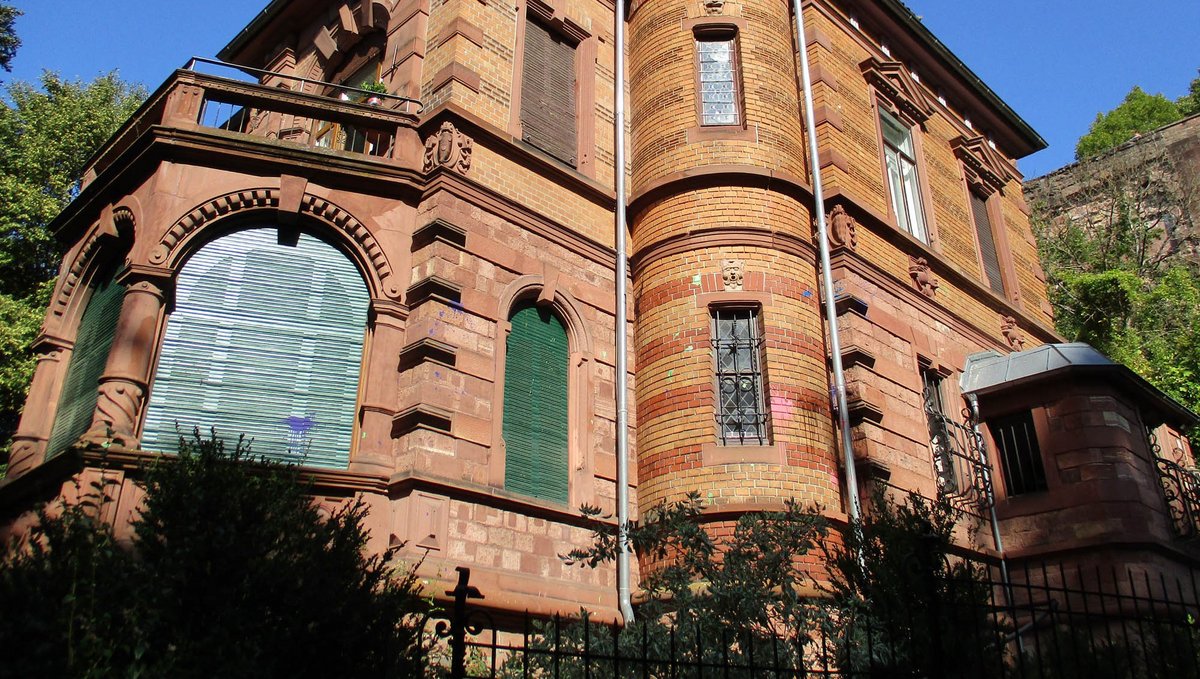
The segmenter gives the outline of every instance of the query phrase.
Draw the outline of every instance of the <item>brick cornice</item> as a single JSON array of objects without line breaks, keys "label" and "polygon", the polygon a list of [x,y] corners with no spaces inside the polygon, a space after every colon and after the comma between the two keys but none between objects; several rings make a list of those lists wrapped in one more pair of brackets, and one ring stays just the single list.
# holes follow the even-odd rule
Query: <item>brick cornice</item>
[{"label": "brick cornice", "polygon": [[348,188],[365,193],[376,191],[399,197],[408,191],[416,191],[423,182],[418,168],[397,165],[390,161],[352,154],[333,154],[240,135],[230,135],[206,128],[185,129],[156,125],[143,133],[110,162],[52,222],[50,228],[60,241],[69,242],[82,236],[81,231],[91,225],[93,221],[81,219],[85,215],[97,214],[112,197],[131,193],[130,183],[143,180],[163,160],[202,165],[215,169],[278,175],[284,173],[299,175],[331,188]]},{"label": "brick cornice", "polygon": [[703,248],[726,247],[758,247],[784,252],[795,256],[812,265],[816,264],[816,248],[811,242],[789,233],[746,226],[723,226],[697,230],[658,241],[631,256],[631,270],[636,278],[650,264],[662,258]]},{"label": "brick cornice", "polygon": [[549,241],[576,252],[590,260],[610,268],[615,266],[616,251],[608,246],[581,235],[576,231],[535,211],[520,203],[457,173],[441,168],[431,174],[421,200],[427,200],[440,192],[446,192],[527,229]]},{"label": "brick cornice", "polygon": [[712,187],[749,187],[775,191],[802,201],[812,201],[812,191],[810,185],[794,175],[786,172],[748,165],[722,164],[698,167],[669,174],[635,188],[628,207],[628,218],[632,224],[648,205],[668,195]]}]

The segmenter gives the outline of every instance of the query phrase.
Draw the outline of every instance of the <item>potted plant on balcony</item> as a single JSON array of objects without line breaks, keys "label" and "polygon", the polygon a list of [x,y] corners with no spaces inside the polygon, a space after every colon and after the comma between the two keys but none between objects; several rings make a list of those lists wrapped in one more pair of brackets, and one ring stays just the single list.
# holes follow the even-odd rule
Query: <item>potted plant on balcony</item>
[{"label": "potted plant on balcony", "polygon": [[[388,94],[388,88],[386,84],[381,81],[375,80],[373,81],[364,81],[358,85],[358,89],[379,94]],[[379,106],[382,102],[381,96],[369,95],[365,101],[368,105]]]}]

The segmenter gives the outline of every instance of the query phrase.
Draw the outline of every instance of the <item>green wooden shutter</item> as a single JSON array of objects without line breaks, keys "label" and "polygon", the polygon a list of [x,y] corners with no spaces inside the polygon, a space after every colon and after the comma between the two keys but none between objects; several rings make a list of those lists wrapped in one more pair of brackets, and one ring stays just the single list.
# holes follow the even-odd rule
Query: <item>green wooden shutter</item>
[{"label": "green wooden shutter", "polygon": [[294,244],[280,244],[275,228],[255,228],[220,238],[198,251],[179,274],[175,309],[169,318],[150,399],[142,442],[145,449],[169,451],[176,450],[179,432],[187,436],[197,425],[204,434],[212,426],[228,440],[243,434],[254,439],[252,450],[258,455],[314,466],[341,468],[347,467],[355,417],[369,294],[356,266],[333,246],[303,233]]},{"label": "green wooden shutter", "polygon": [[525,303],[517,306],[510,319],[511,331],[508,337],[505,370],[503,433],[506,449],[505,487],[514,492],[565,504],[568,500],[568,342],[565,328],[561,320],[549,310]]},{"label": "green wooden shutter", "polygon": [[121,310],[125,288],[109,277],[94,288],[81,319],[67,373],[62,389],[54,425],[47,447],[47,456],[53,456],[62,452],[87,431],[91,423],[97,400],[99,380],[105,367]]}]

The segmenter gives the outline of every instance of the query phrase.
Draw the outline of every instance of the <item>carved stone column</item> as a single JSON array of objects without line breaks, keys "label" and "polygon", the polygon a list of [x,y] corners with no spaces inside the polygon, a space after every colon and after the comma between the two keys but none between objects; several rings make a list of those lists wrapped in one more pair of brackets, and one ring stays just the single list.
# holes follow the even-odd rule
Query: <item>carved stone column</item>
[{"label": "carved stone column", "polygon": [[136,432],[148,388],[152,362],[158,342],[158,330],[171,280],[168,270],[149,267],[133,267],[120,277],[120,282],[127,286],[111,349],[99,384],[97,404],[91,426],[85,438],[91,442],[113,444],[129,449],[138,448]]},{"label": "carved stone column", "polygon": [[26,401],[27,404],[37,404],[37,407],[27,407],[22,414],[13,442],[7,475],[11,479],[22,475],[43,461],[47,442],[51,431],[56,407],[55,396],[65,375],[71,353],[71,343],[66,341],[43,334],[35,343],[34,350],[37,355],[37,363]]},{"label": "carved stone column", "polygon": [[403,305],[387,300],[372,300],[372,330],[368,353],[363,366],[363,395],[360,409],[359,436],[349,467],[351,471],[390,474],[394,467],[392,448],[392,418],[395,413],[399,389],[398,359],[404,346],[407,310]]}]

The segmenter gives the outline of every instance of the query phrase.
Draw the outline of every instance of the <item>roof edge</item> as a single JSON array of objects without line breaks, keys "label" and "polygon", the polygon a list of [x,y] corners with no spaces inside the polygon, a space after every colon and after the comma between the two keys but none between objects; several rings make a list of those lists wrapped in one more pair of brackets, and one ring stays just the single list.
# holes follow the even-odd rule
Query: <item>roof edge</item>
[{"label": "roof edge", "polygon": [[217,53],[217,58],[223,61],[232,61],[232,57],[244,48],[247,42],[264,27],[271,20],[281,12],[283,8],[290,0],[272,0],[269,4],[263,9],[226,45]]},{"label": "roof edge", "polygon": [[1030,154],[1047,148],[1049,143],[1038,133],[963,62],[938,38],[927,28],[916,14],[899,0],[880,0],[880,4],[908,28],[938,56],[947,63],[951,70],[976,91],[986,103],[994,107],[1003,119],[1017,131],[1032,148]]}]

